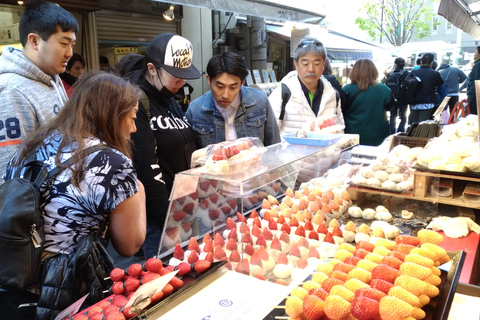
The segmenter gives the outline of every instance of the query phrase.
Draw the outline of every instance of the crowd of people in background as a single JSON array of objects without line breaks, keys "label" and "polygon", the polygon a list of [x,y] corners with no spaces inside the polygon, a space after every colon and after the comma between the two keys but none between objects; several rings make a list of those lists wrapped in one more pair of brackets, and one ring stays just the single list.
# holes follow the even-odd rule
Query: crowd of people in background
[{"label": "crowd of people in background", "polygon": [[[340,128],[339,133],[360,134],[360,144],[378,146],[391,134],[405,131],[409,125],[431,119],[433,113],[445,96],[450,97],[449,112],[459,99],[459,85],[468,78],[462,71],[443,59],[437,72],[433,54],[423,54],[414,70],[406,71],[404,58],[395,58],[393,70],[385,73],[385,84],[379,82],[379,71],[371,59],[357,60],[349,75],[350,83],[342,86],[333,75],[326,49],[320,39],[307,36],[294,46],[293,55],[294,70],[287,74],[276,89],[268,96],[263,92],[244,85],[249,69],[242,55],[230,52],[214,55],[207,64],[206,77],[210,90],[188,104],[179,104],[175,95],[192,92],[185,80],[201,78],[201,73],[193,64],[193,47],[189,40],[171,33],[160,34],[149,43],[145,55],[128,54],[114,68],[105,56],[100,56],[100,71],[84,73],[87,63],[81,55],[73,52],[79,27],[73,15],[53,3],[41,2],[27,6],[20,19],[19,28],[23,50],[6,47],[0,57],[0,120],[6,134],[0,137],[0,171],[6,180],[12,178],[17,168],[31,156],[51,167],[60,165],[65,158],[73,157],[73,165],[42,186],[43,212],[48,229],[46,253],[70,253],[75,246],[75,238],[66,235],[94,232],[104,220],[109,221],[109,234],[115,249],[125,257],[138,253],[144,260],[156,255],[167,216],[170,195],[176,174],[190,168],[192,152],[214,143],[245,137],[256,136],[267,146],[281,142],[283,135],[294,134],[320,119],[331,118]],[[20,319],[13,310],[17,304],[36,299],[28,293],[1,292],[0,306],[13,319]],[[411,72],[421,80],[421,89],[416,103],[405,103],[399,86]],[[475,63],[467,81],[467,94],[471,112],[476,113],[476,98],[474,81],[480,79],[480,46],[475,54]],[[187,63],[181,66],[173,65],[172,52],[182,52]],[[105,144],[107,148],[85,157],[85,148],[98,144]],[[284,85],[291,93],[285,101]]]}]

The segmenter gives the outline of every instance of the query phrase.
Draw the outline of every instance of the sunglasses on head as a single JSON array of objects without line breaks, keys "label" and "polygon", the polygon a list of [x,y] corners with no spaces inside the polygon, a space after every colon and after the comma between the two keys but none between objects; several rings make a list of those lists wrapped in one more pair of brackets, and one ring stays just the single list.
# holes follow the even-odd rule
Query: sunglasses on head
[{"label": "sunglasses on head", "polygon": [[304,48],[310,45],[311,44],[315,45],[315,46],[319,47],[323,44],[320,41],[316,40],[306,40],[301,42],[300,42],[297,47],[298,48]]}]

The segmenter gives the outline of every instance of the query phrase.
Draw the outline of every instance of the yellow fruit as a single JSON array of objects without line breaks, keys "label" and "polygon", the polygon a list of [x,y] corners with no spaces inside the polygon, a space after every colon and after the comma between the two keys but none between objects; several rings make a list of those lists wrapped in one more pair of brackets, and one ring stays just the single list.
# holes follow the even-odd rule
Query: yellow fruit
[{"label": "yellow fruit", "polygon": [[385,238],[385,234],[383,230],[379,227],[377,227],[372,230],[372,236],[380,238]]},{"label": "yellow fruit", "polygon": [[325,314],[332,320],[342,320],[350,314],[351,304],[346,300],[339,296],[335,295],[329,295],[325,301]]},{"label": "yellow fruit", "polygon": [[395,286],[400,286],[413,294],[418,297],[419,296],[425,292],[427,283],[411,276],[403,275],[398,277],[395,280]]},{"label": "yellow fruit", "polygon": [[317,266],[317,272],[322,272],[327,275],[328,275],[333,271],[333,267],[334,267],[332,264],[324,262],[320,262]]},{"label": "yellow fruit", "polygon": [[370,235],[370,228],[364,223],[362,224],[358,227],[358,231],[356,232],[362,233],[366,233],[364,234]]},{"label": "yellow fruit", "polygon": [[329,295],[336,295],[341,297],[351,303],[353,300],[355,296],[355,294],[351,291],[346,288],[342,285],[336,285],[332,287],[329,293],[331,294]]},{"label": "yellow fruit", "polygon": [[434,261],[430,259],[414,253],[409,253],[411,254],[406,255],[404,261],[405,262],[411,262],[425,267],[430,268],[434,265]]},{"label": "yellow fruit", "polygon": [[370,260],[363,259],[358,262],[356,267],[359,268],[361,268],[370,272],[375,268],[378,264]]},{"label": "yellow fruit", "polygon": [[429,268],[410,262],[405,262],[400,266],[400,270],[399,270],[401,275],[408,275],[416,278],[421,280],[425,280],[427,278],[432,274],[432,270]]},{"label": "yellow fruit", "polygon": [[420,244],[429,243],[437,245],[441,244],[443,240],[443,236],[436,232],[435,231],[426,229],[421,229],[423,230],[418,231],[417,236],[420,240]]},{"label": "yellow fruit", "polygon": [[356,232],[356,228],[354,223],[352,222],[354,221],[350,221],[345,225],[344,229],[345,231],[349,231]]},{"label": "yellow fruit", "polygon": [[441,270],[434,266],[432,266],[431,269],[433,274],[437,276],[441,276]]},{"label": "yellow fruit", "polygon": [[365,287],[369,287],[369,285],[357,279],[352,278],[352,279],[347,280],[344,284],[344,285],[346,288],[354,293],[357,289]]},{"label": "yellow fruit", "polygon": [[382,320],[402,320],[411,315],[413,308],[411,305],[395,297],[391,296],[384,296],[380,301],[379,310]]},{"label": "yellow fruit", "polygon": [[[378,246],[374,248],[373,253],[379,254],[380,255],[384,257],[387,256],[388,253],[392,251],[382,246]],[[378,243],[378,240],[377,241]]]},{"label": "yellow fruit", "polygon": [[384,247],[387,249],[391,251],[396,244],[395,241],[390,240],[386,239],[377,239],[375,242],[375,247],[382,246],[380,247]]},{"label": "yellow fruit", "polygon": [[322,272],[315,272],[312,276],[312,281],[313,281],[321,285],[323,282],[325,280],[329,278],[330,277]]},{"label": "yellow fruit", "polygon": [[295,318],[299,318],[303,316],[303,301],[300,299],[296,297],[288,297],[286,300],[285,308],[286,310],[285,311],[290,317]]},{"label": "yellow fruit", "polygon": [[334,255],[334,258],[340,260],[338,261],[344,262],[347,257],[352,256],[353,256],[353,253],[345,250],[337,250]]},{"label": "yellow fruit", "polygon": [[432,273],[428,278],[424,280],[425,282],[435,286],[439,286],[441,283],[441,278],[438,276]]},{"label": "yellow fruit", "polygon": [[391,296],[401,299],[401,300],[406,302],[413,306],[418,306],[419,304],[419,298],[410,292],[399,286],[394,286],[389,290],[388,295]]},{"label": "yellow fruit", "polygon": [[353,253],[356,249],[356,247],[348,243],[343,243],[339,245],[338,250],[345,250],[351,253]]},{"label": "yellow fruit", "polygon": [[318,283],[314,281],[310,280],[309,280],[305,282],[302,287],[308,292],[312,289],[316,287],[318,287],[322,286]]},{"label": "yellow fruit", "polygon": [[438,260],[437,263],[438,261],[439,265],[441,265],[450,261],[450,257],[446,254],[446,255],[441,256]]},{"label": "yellow fruit", "polygon": [[366,259],[378,264],[382,262],[381,261],[385,257],[377,253],[372,253],[374,252],[367,254],[364,259]]},{"label": "yellow fruit", "polygon": [[357,267],[353,269],[348,273],[348,279],[353,279],[351,278],[357,279],[369,285],[372,279],[372,273],[364,269]]},{"label": "yellow fruit", "polygon": [[419,300],[419,306],[417,307],[421,308],[426,305],[430,303],[430,299],[426,294],[422,294],[418,296]]},{"label": "yellow fruit", "polygon": [[426,312],[421,309],[417,307],[414,307],[410,316],[416,319],[424,319],[426,316]]},{"label": "yellow fruit", "polygon": [[332,266],[334,266],[339,263],[341,263],[343,262],[337,259],[330,259],[329,262]]},{"label": "yellow fruit", "polygon": [[299,298],[299,299],[303,300],[306,295],[308,295],[308,291],[301,287],[294,287],[291,292],[290,295],[290,296]]},{"label": "yellow fruit", "polygon": [[430,298],[436,297],[439,293],[439,288],[431,284],[424,282],[425,284],[425,289],[424,293]]},{"label": "yellow fruit", "polygon": [[410,253],[417,254],[418,254],[422,256],[430,259],[435,262],[437,259],[437,254],[436,254],[433,252],[420,248],[415,248],[410,251]]}]

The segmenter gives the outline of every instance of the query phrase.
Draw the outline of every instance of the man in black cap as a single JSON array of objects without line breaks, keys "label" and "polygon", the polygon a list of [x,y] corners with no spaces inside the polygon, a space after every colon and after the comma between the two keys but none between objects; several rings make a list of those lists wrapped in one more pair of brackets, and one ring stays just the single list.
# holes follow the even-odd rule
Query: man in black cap
[{"label": "man in black cap", "polygon": [[131,135],[135,148],[134,157],[134,163],[140,181],[144,184],[146,191],[147,223],[147,234],[143,249],[146,259],[157,255],[166,217],[168,212],[169,196],[172,189],[175,174],[190,168],[191,155],[196,148],[194,132],[174,96],[185,83],[185,79],[197,79],[202,75],[192,63],[193,47],[189,40],[177,35],[166,32],[155,37],[148,46],[145,57],[141,56],[133,57],[129,64],[137,67],[125,76],[139,86],[146,95],[140,99],[136,122],[137,132]]},{"label": "man in black cap", "polygon": [[[402,82],[408,74],[408,71],[404,69],[405,64],[405,60],[401,57],[397,57],[394,62],[394,70],[389,72],[385,83],[392,91],[394,95],[395,99],[395,106],[390,112],[390,133],[394,134],[398,132],[405,132],[405,127],[407,119],[406,113],[407,111],[408,105],[400,101],[400,89]],[[400,117],[400,122],[397,129],[396,125],[397,115]]]}]

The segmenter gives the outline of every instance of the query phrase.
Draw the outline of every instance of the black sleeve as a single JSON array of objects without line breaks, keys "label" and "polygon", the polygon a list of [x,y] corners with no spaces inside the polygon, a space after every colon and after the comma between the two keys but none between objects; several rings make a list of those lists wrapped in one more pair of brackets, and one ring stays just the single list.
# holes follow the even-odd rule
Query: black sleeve
[{"label": "black sleeve", "polygon": [[343,90],[341,85],[338,81],[334,76],[324,76],[339,93],[340,95],[341,107],[346,106],[348,98],[346,92]]},{"label": "black sleeve", "polygon": [[390,91],[391,93],[390,101],[386,104],[384,108],[385,108],[386,111],[391,111],[395,106],[395,99],[393,91]]},{"label": "black sleeve", "polygon": [[162,178],[162,171],[158,163],[156,151],[156,143],[155,138],[149,124],[149,120],[143,104],[139,101],[139,109],[135,123],[137,131],[130,136],[133,142],[134,156],[134,166],[138,175],[138,179],[144,184],[146,195],[146,200],[147,220],[158,223],[162,229],[166,218],[168,207],[168,193],[165,183]]}]

